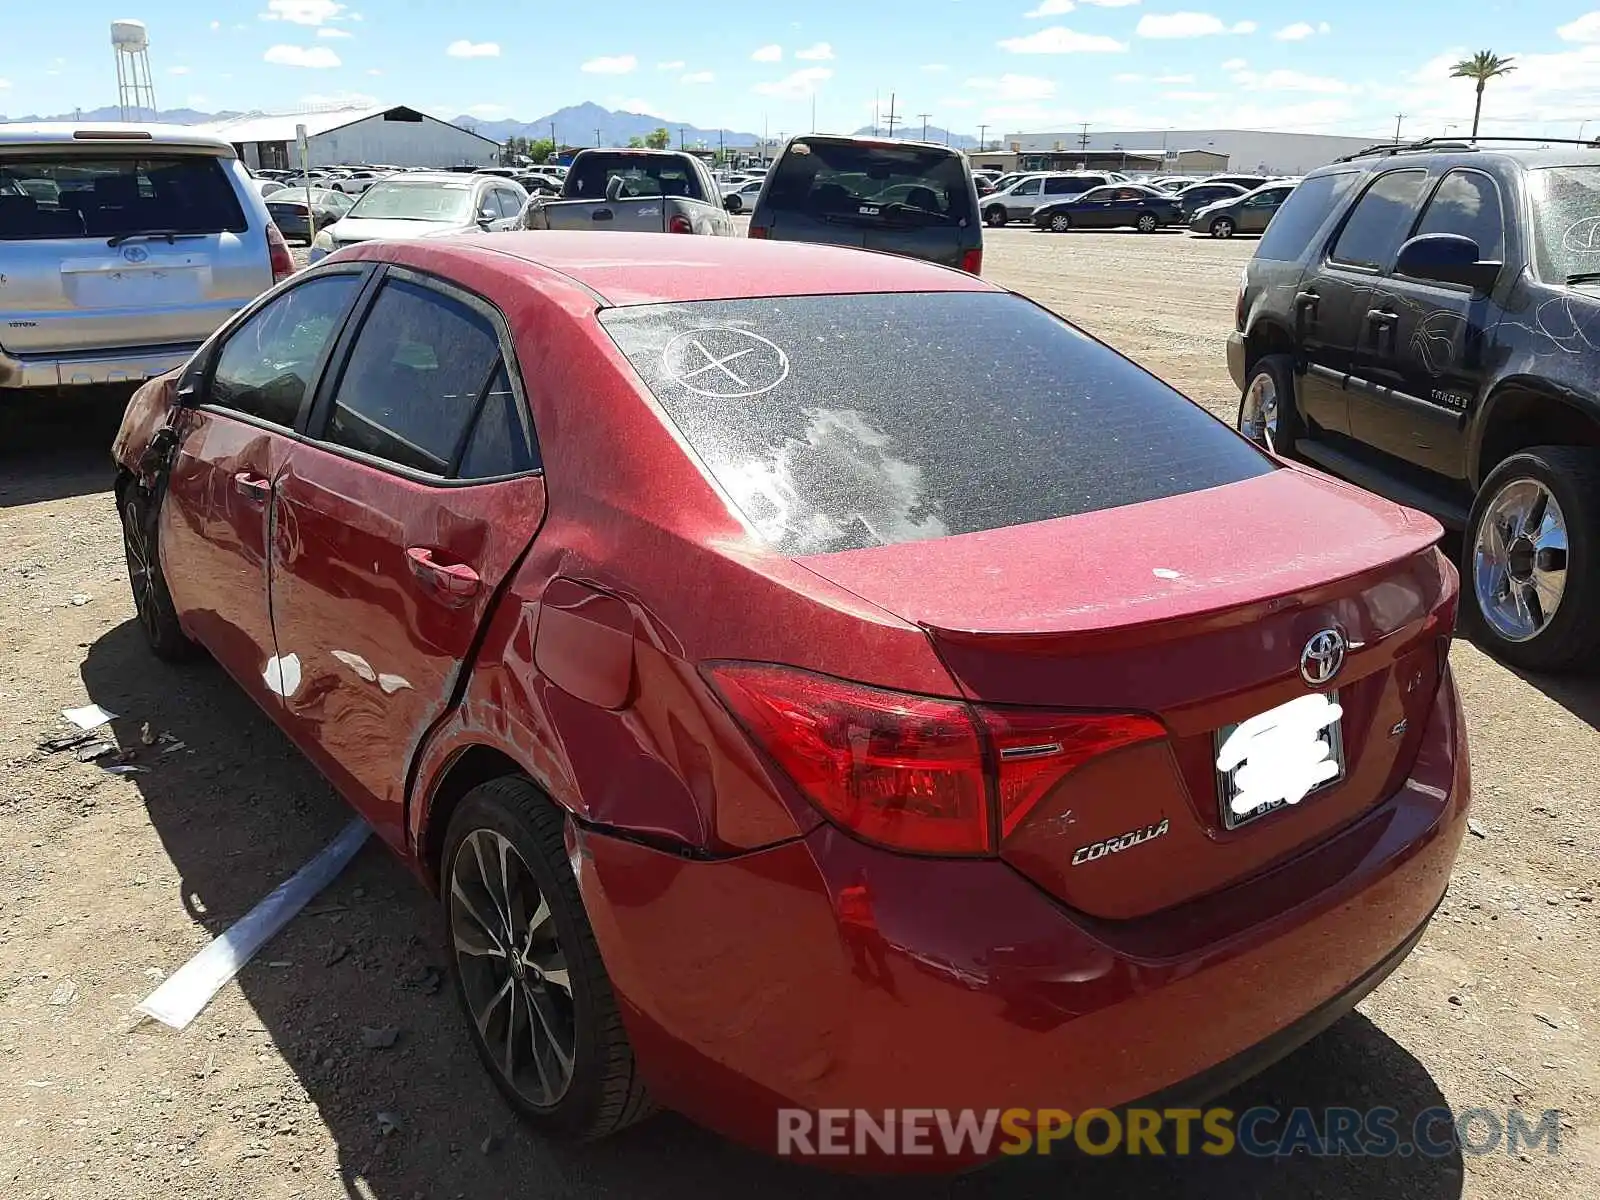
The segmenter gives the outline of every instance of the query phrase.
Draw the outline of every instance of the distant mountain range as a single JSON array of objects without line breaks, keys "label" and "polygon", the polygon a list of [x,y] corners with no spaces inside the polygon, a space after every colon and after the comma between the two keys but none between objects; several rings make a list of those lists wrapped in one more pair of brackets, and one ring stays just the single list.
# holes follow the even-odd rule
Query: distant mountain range
[{"label": "distant mountain range", "polygon": [[[0,114],[0,123],[15,122],[91,122],[120,121],[122,111],[114,105],[89,110],[44,116],[31,114],[11,117]],[[226,110],[214,114],[186,108],[157,111],[156,120],[167,123],[191,125],[207,123],[244,115],[238,112]]]},{"label": "distant mountain range", "polygon": [[[977,150],[978,140],[968,135],[957,134],[935,125],[927,125],[925,138],[921,121],[907,121],[903,123],[897,119],[898,127],[894,136],[898,139],[925,140],[933,143],[946,144],[954,148],[965,150]],[[880,126],[876,131],[868,125],[855,130],[855,136],[870,136],[889,137],[886,128]]]}]

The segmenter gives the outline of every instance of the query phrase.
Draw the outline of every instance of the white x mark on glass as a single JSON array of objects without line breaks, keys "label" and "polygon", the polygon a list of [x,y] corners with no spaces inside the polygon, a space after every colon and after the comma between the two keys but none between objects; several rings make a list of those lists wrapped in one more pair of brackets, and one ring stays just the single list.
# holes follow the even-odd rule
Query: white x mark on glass
[{"label": "white x mark on glass", "polygon": [[697,341],[691,339],[688,344],[698,351],[708,361],[694,370],[679,375],[680,380],[687,380],[711,370],[719,370],[741,388],[749,388],[749,383],[730,370],[725,364],[754,352],[753,347],[735,351],[724,357],[718,358]]}]

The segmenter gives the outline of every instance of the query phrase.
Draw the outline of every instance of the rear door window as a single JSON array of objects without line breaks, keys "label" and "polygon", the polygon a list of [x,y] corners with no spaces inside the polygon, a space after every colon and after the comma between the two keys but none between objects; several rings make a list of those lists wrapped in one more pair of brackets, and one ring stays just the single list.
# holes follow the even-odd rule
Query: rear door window
[{"label": "rear door window", "polygon": [[1354,171],[1324,174],[1306,180],[1295,187],[1276,213],[1256,249],[1256,257],[1264,260],[1291,261],[1298,259],[1350,190],[1359,176]]},{"label": "rear door window", "polygon": [[1228,484],[1270,472],[1271,462],[1217,420],[1137,366],[1019,296],[981,292],[800,297],[612,308],[599,318],[708,470],[753,528],[781,553],[797,555],[936,538],[1118,507]]},{"label": "rear door window", "polygon": [[208,234],[245,231],[248,224],[224,166],[216,157],[200,154],[167,154],[121,155],[55,152],[0,158],[0,240],[85,237],[104,238],[141,233]]},{"label": "rear door window", "polygon": [[1481,259],[1501,261],[1504,255],[1504,223],[1498,186],[1490,176],[1480,171],[1465,169],[1455,169],[1446,174],[1425,209],[1416,232],[1418,236],[1437,233],[1455,234],[1471,238],[1479,245]]},{"label": "rear door window", "polygon": [[1335,244],[1331,258],[1343,264],[1382,269],[1391,263],[1411,223],[1417,202],[1427,178],[1426,169],[1392,171],[1379,177],[1365,192],[1348,219]]},{"label": "rear door window", "polygon": [[[953,152],[927,147],[882,145],[822,140],[794,142],[780,160],[762,204],[774,213],[797,213],[820,219],[872,224],[957,225],[971,220],[969,177],[963,159]],[[1038,194],[1041,181],[1034,180],[1032,191]]]}]

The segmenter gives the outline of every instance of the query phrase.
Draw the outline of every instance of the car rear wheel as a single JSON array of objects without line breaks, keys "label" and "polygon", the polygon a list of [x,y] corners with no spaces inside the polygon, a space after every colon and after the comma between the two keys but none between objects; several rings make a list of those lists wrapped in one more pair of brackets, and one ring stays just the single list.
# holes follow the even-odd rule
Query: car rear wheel
[{"label": "car rear wheel", "polygon": [[992,228],[999,228],[1007,224],[1008,219],[1006,211],[1002,206],[992,206],[984,212],[985,223]]},{"label": "car rear wheel", "polygon": [[1233,237],[1236,230],[1235,222],[1231,218],[1221,217],[1211,223],[1209,231],[1212,237],[1218,239],[1229,239]]},{"label": "car rear wheel", "polygon": [[1052,214],[1049,220],[1049,228],[1052,232],[1063,233],[1070,231],[1072,227],[1070,216],[1064,213]]},{"label": "car rear wheel", "polygon": [[1154,233],[1159,227],[1159,222],[1155,215],[1150,213],[1144,213],[1139,216],[1136,223],[1136,229],[1141,233]]},{"label": "car rear wheel", "polygon": [[639,1074],[566,851],[563,814],[527,779],[506,776],[470,790],[450,820],[441,872],[451,971],[478,1053],[498,1087],[521,1116],[540,1132],[575,1140],[593,1140],[613,1133],[654,1111]]},{"label": "car rear wheel", "polygon": [[165,581],[159,557],[157,511],[148,492],[136,482],[129,481],[124,487],[119,503],[129,581],[139,623],[149,647],[156,657],[169,662],[184,661],[198,656],[199,648],[183,631]]},{"label": "car rear wheel", "polygon": [[1536,447],[1512,456],[1497,466],[1482,484],[1470,514],[1464,545],[1463,575],[1471,582],[1472,614],[1485,649],[1518,667],[1544,671],[1573,670],[1600,662],[1600,529],[1600,451],[1569,447]]},{"label": "car rear wheel", "polygon": [[1300,436],[1299,418],[1295,401],[1294,362],[1290,355],[1275,354],[1262,357],[1252,366],[1242,395],[1237,424],[1239,432],[1256,444],[1282,457],[1292,457],[1293,442]]}]

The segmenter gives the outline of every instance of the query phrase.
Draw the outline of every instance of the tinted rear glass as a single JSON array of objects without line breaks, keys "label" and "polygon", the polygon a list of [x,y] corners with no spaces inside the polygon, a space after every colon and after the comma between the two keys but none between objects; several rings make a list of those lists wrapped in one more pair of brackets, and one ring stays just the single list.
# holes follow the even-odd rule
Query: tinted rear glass
[{"label": "tinted rear glass", "polygon": [[1270,462],[1220,423],[1138,367],[1022,298],[997,292],[804,297],[643,306],[606,310],[599,318],[690,444],[748,520],[781,553],[796,555],[936,538],[1113,508],[1232,483],[1271,471]]},{"label": "tinted rear glass", "polygon": [[112,236],[155,231],[196,234],[244,231],[248,225],[221,161],[207,155],[90,155],[53,153],[0,158],[0,240]]},{"label": "tinted rear glass", "polygon": [[794,143],[779,161],[763,204],[772,214],[799,213],[823,219],[863,224],[958,224],[971,220],[970,181],[962,157],[933,147],[891,146],[819,140]]},{"label": "tinted rear glass", "polygon": [[1307,248],[1308,244],[1348,193],[1359,176],[1359,172],[1341,172],[1312,177],[1296,186],[1274,216],[1256,249],[1256,257],[1264,260],[1295,261]]},{"label": "tinted rear glass", "polygon": [[563,190],[567,198],[597,200],[667,195],[699,198],[699,189],[692,177],[692,168],[682,160],[673,158],[620,154],[584,154],[574,165]]}]

